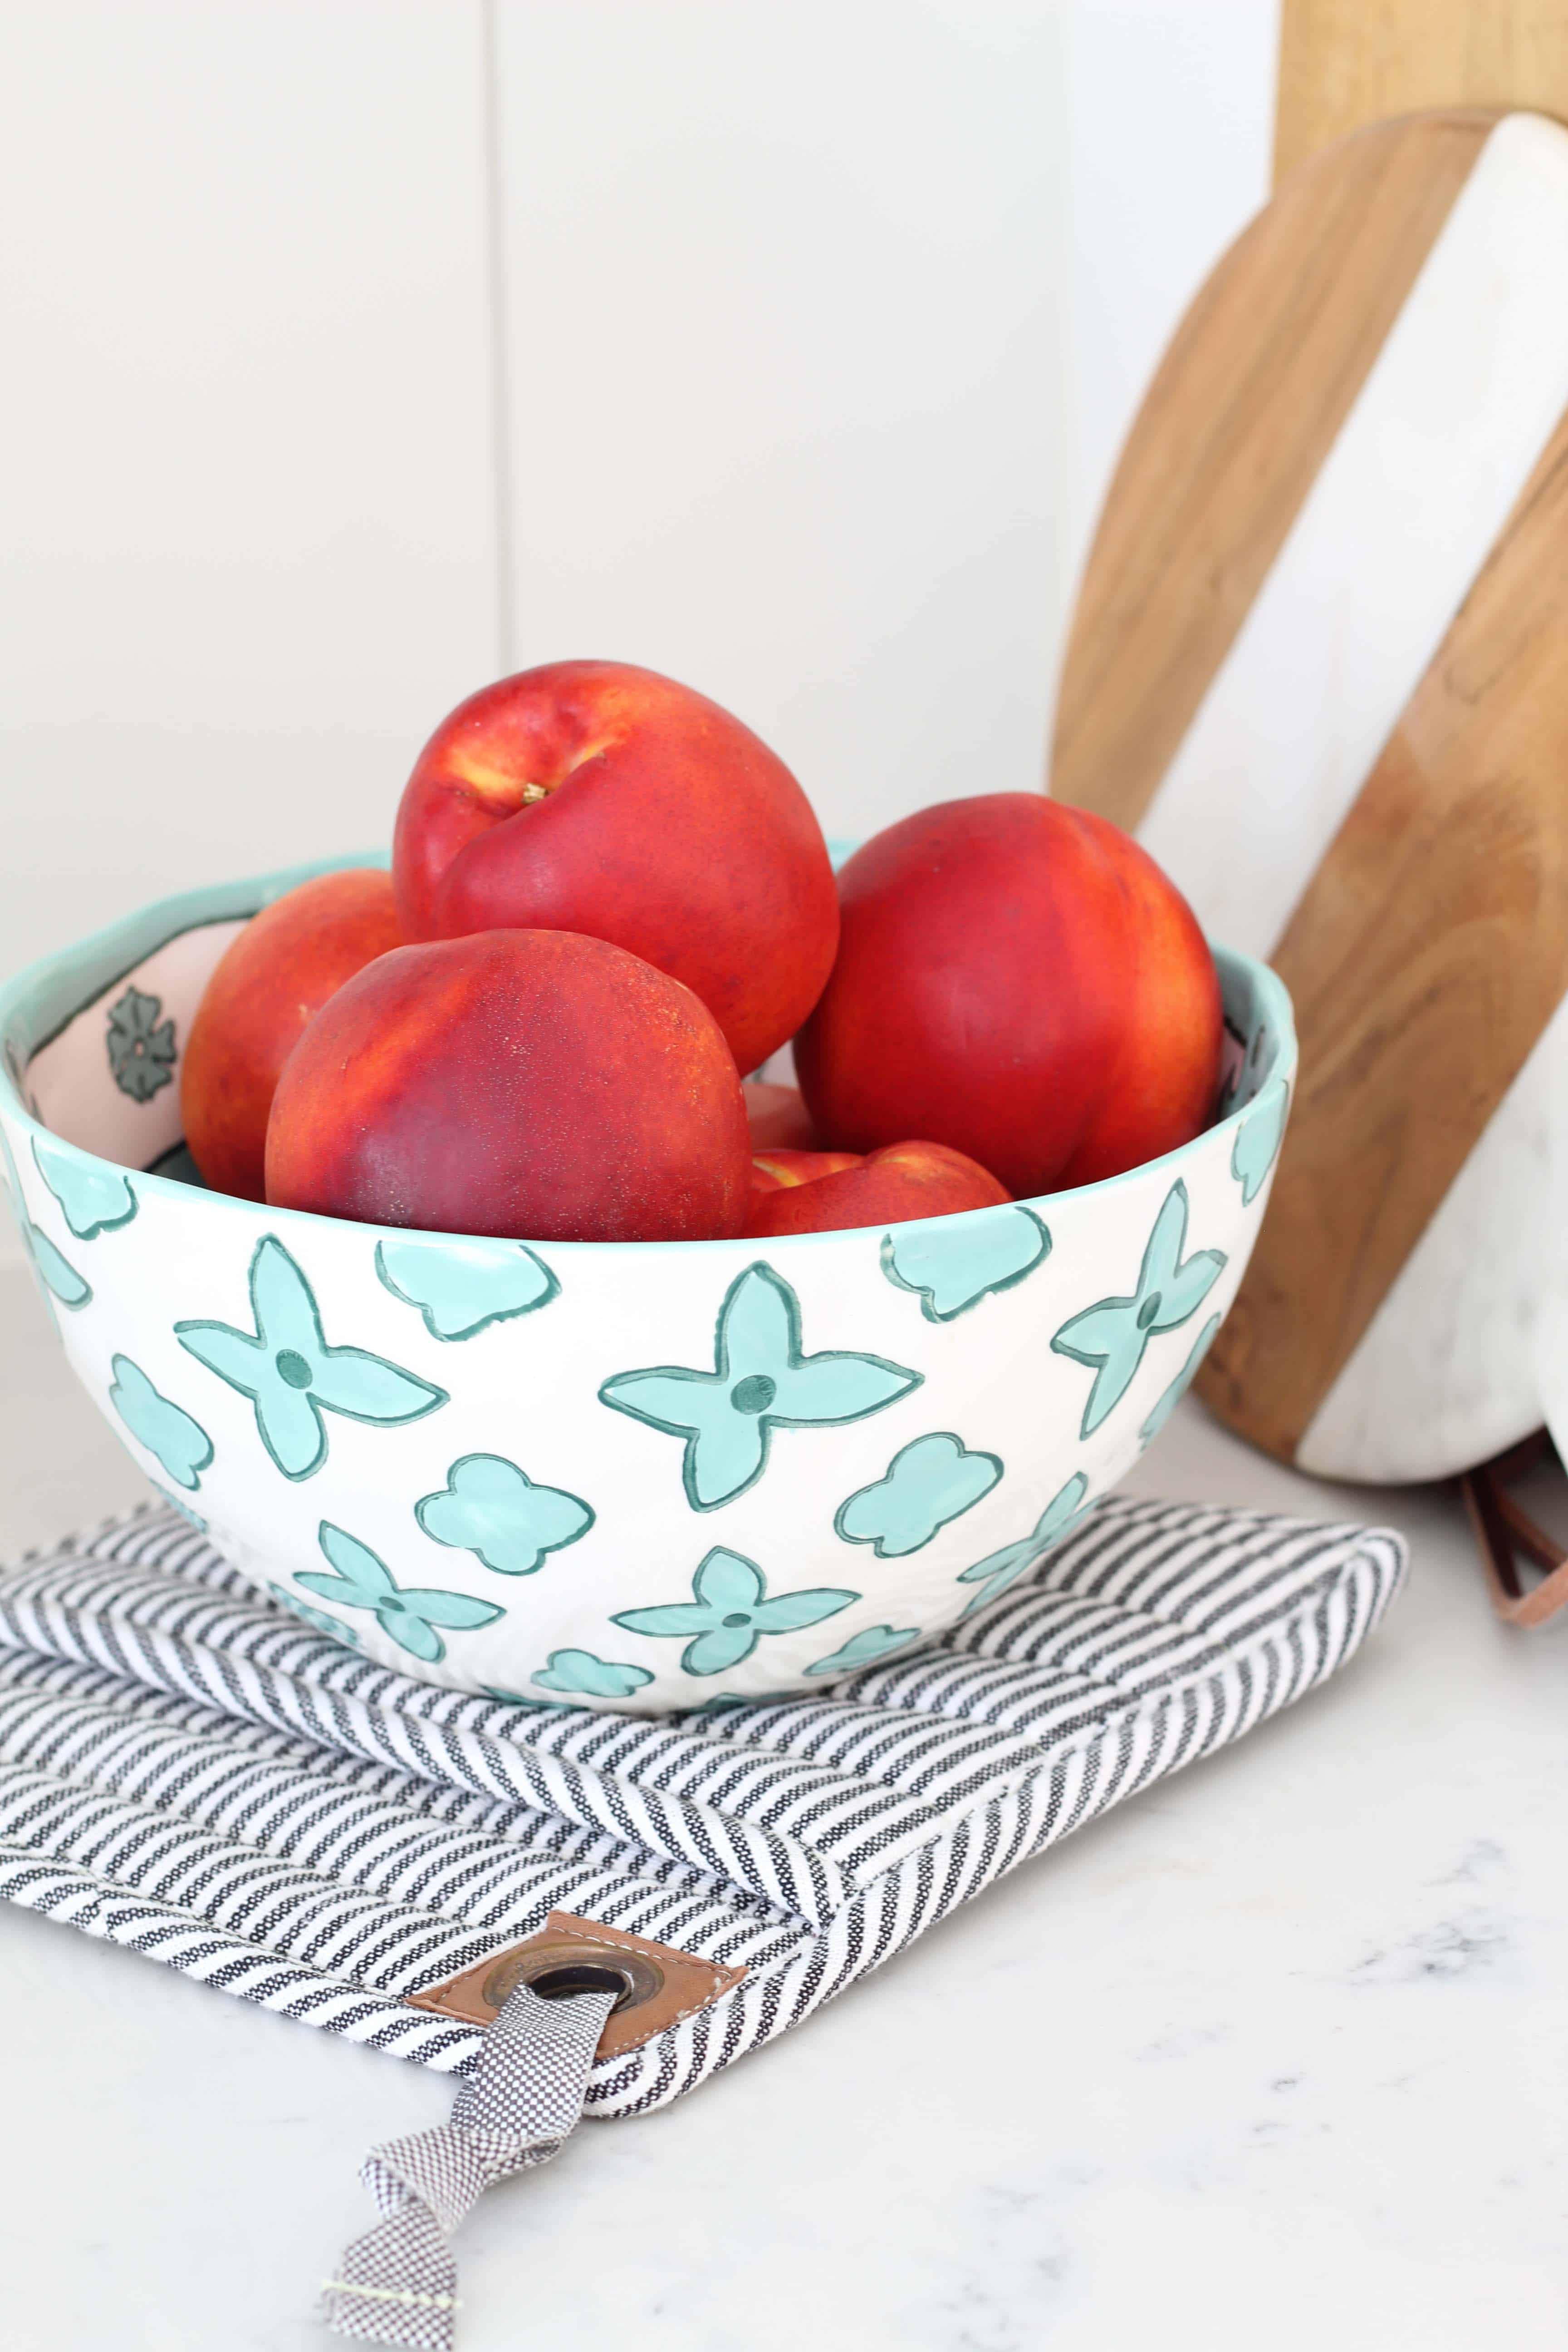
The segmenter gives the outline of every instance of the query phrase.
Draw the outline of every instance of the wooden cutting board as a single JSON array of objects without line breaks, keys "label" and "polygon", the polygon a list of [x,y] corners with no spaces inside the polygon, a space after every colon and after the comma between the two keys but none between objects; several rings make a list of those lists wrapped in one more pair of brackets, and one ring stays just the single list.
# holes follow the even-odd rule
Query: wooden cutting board
[{"label": "wooden cutting board", "polygon": [[1063,668],[1050,790],[1135,830],[1191,898],[1212,937],[1267,956],[1293,991],[1302,1048],[1299,1092],[1268,1218],[1244,1287],[1204,1370],[1201,1391],[1227,1422],[1273,1453],[1321,1473],[1371,1479],[1437,1477],[1489,1457],[1540,1423],[1554,1374],[1547,1330],[1568,1329],[1558,1225],[1568,1224],[1568,1163],[1555,1143],[1557,1091],[1568,1097],[1568,131],[1537,115],[1455,109],[1407,116],[1362,131],[1300,166],[1218,265],[1184,320],[1131,429],[1095,537]]}]

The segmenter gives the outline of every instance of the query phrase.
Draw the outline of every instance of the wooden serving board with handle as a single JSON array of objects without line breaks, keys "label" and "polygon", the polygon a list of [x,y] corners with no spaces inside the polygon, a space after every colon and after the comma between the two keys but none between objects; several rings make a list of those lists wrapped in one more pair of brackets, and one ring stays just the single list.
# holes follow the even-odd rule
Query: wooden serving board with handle
[{"label": "wooden serving board with handle", "polygon": [[1485,1460],[1568,1408],[1568,1196],[1556,1102],[1568,1097],[1568,131],[1537,115],[1447,109],[1373,124],[1301,165],[1218,265],[1183,321],[1134,424],[1099,523],[1068,648],[1052,752],[1051,791],[1135,830],[1189,896],[1211,936],[1269,958],[1294,994],[1302,1049],[1300,1087],[1268,1218],[1241,1293],[1203,1371],[1201,1391],[1229,1423],[1275,1454],[1320,1473],[1379,1480],[1441,1476]]}]

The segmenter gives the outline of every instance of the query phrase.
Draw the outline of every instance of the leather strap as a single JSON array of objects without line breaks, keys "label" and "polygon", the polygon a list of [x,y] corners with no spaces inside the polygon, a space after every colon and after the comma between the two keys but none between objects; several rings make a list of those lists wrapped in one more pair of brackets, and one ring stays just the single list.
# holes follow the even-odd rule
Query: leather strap
[{"label": "leather strap", "polygon": [[[1543,1531],[1506,1490],[1506,1483],[1534,1467],[1552,1443],[1544,1429],[1461,1477],[1459,1484],[1480,1553],[1494,1609],[1503,1621],[1523,1629],[1538,1627],[1568,1605],[1568,1552]],[[1527,1586],[1521,1576],[1521,1556],[1545,1573],[1540,1581]]]}]

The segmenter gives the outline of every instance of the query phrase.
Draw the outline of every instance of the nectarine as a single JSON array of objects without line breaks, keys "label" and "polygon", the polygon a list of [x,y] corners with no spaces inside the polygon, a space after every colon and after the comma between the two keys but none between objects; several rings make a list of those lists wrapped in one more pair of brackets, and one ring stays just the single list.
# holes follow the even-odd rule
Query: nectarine
[{"label": "nectarine", "polygon": [[839,921],[828,855],[811,805],[785,765],[738,719],[695,691],[647,670],[605,661],[568,661],[518,674],[479,691],[446,719],[419,756],[398,810],[393,858],[400,918],[409,939],[451,937],[503,927],[571,929],[617,943],[690,987],[715,1015],[742,1075],[756,1067],[798,1027],[816,1000],[833,961]]},{"label": "nectarine", "polygon": [[536,1240],[630,1241],[731,1237],[741,1233],[749,1199],[750,1145],[739,1077],[716,1021],[689,990],[618,946],[565,930],[502,929],[399,948],[367,967],[328,1002],[294,1048],[278,1086],[267,1142],[267,1199],[279,1205],[385,1224]]},{"label": "nectarine", "polygon": [[915,1134],[970,1154],[1020,1198],[1109,1176],[1175,1148],[1199,1131],[1215,1106],[1221,1036],[1221,1003],[1213,958],[1189,907],[1144,851],[1111,823],[1035,793],[998,793],[937,805],[892,825],[859,850],[840,872],[841,947],[830,982],[795,1047],[803,1095],[820,1132],[847,1148],[871,1149]]},{"label": "nectarine", "polygon": [[752,1152],[752,1190],[766,1192],[811,1182],[824,1176],[861,1164],[863,1155],[847,1152],[830,1152],[810,1150],[786,1149]]},{"label": "nectarine", "polygon": [[262,1201],[266,1132],[273,1094],[283,1066],[310,1019],[346,980],[400,942],[391,876],[384,871],[353,867],[315,877],[258,912],[216,965],[190,1027],[181,1065],[181,1107],[186,1141],[205,1182],[217,1191]]},{"label": "nectarine", "polygon": [[784,1159],[801,1162],[815,1160],[827,1164],[814,1171],[803,1170],[766,1191],[754,1182],[746,1234],[757,1237],[888,1223],[940,1216],[1007,1202],[1009,1194],[989,1172],[962,1153],[943,1146],[915,1140],[890,1146],[865,1157],[838,1153],[759,1156],[753,1164],[762,1169]]}]

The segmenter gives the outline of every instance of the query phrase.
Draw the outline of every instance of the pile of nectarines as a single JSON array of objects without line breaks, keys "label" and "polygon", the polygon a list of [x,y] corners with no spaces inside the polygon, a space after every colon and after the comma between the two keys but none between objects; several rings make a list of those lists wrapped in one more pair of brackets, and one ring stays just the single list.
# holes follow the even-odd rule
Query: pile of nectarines
[{"label": "pile of nectarines", "polygon": [[[790,771],[741,722],[691,689],[624,664],[571,661],[488,686],[446,719],[418,758],[397,814],[391,873],[345,869],[308,881],[257,915],[213,971],[181,1066],[185,1138],[204,1179],[216,1190],[373,1223],[529,1239],[626,1241],[776,1235],[943,1215],[1115,1174],[1190,1139],[1212,1113],[1222,1020],[1215,964],[1189,908],[1146,854],[1112,824],[1032,793],[990,794],[933,807],[887,828],[834,876],[819,824]],[[793,1037],[800,1088],[742,1079]]]}]

